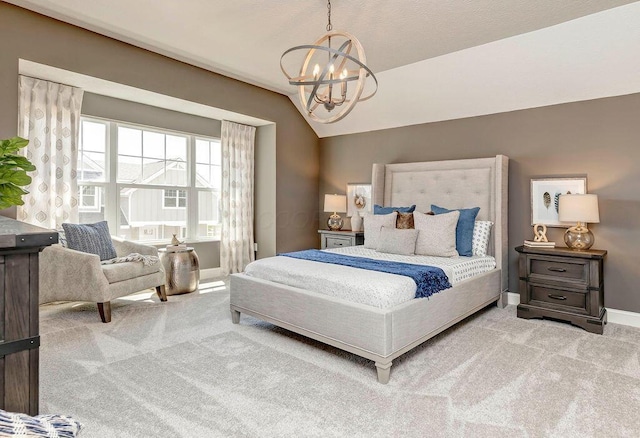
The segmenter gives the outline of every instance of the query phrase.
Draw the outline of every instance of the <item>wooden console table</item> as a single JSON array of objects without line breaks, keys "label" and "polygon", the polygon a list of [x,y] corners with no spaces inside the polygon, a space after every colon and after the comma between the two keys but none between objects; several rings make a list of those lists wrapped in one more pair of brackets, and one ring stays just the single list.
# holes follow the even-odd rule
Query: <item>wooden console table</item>
[{"label": "wooden console table", "polygon": [[0,216],[0,408],[9,411],[26,413],[30,415],[38,415],[39,403],[39,347],[40,343],[39,332],[39,251],[59,240],[56,232],[38,227]]}]

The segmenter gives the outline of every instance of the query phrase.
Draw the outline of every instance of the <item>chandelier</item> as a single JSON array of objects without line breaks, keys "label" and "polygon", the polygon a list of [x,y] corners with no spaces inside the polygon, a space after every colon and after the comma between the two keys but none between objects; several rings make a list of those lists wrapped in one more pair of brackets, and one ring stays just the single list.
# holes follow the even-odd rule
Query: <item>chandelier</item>
[{"label": "chandelier", "polygon": [[[366,57],[362,46],[356,37],[348,33],[333,30],[331,22],[331,1],[328,0],[328,23],[326,27],[327,33],[312,44],[293,47],[285,51],[281,57],[280,66],[290,84],[298,87],[298,95],[302,106],[312,120],[322,123],[332,123],[343,119],[354,107],[357,102],[369,99],[376,93],[378,84],[375,75],[366,65]],[[283,64],[283,59],[291,52],[306,51],[298,77],[288,74]],[[369,77],[373,80],[373,89],[363,96],[366,82]]]}]

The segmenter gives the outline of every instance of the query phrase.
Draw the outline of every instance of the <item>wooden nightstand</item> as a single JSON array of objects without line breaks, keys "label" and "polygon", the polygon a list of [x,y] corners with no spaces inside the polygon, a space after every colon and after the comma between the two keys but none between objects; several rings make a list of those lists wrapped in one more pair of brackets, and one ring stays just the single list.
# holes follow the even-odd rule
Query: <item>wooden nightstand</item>
[{"label": "wooden nightstand", "polygon": [[334,231],[328,230],[317,230],[321,237],[321,249],[327,249],[351,246],[362,245],[364,244],[364,232],[358,232],[347,230]]},{"label": "wooden nightstand", "polygon": [[603,262],[607,252],[602,250],[575,251],[564,248],[532,248],[522,246],[515,248],[519,253],[519,277],[520,303],[517,308],[517,316],[521,318],[547,318],[565,321],[591,332],[599,334],[603,334],[603,327],[606,322],[606,311],[604,304]]}]

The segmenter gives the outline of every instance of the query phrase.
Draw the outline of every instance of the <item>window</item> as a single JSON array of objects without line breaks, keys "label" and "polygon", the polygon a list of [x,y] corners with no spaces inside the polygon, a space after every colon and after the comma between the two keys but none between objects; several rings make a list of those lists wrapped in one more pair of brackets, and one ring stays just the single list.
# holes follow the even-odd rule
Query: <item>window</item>
[{"label": "window", "polygon": [[79,197],[79,209],[82,211],[100,211],[99,193],[100,194],[99,188],[95,186],[80,186],[79,189],[80,196]]},{"label": "window", "polygon": [[219,239],[220,227],[221,151],[219,139],[205,137],[107,120],[86,117],[82,117],[78,163],[80,222],[84,223],[108,220],[112,233],[128,239],[154,242],[169,241],[174,233],[184,239]]},{"label": "window", "polygon": [[186,190],[174,189],[165,189],[163,196],[163,208],[185,208],[186,206],[187,194]]}]

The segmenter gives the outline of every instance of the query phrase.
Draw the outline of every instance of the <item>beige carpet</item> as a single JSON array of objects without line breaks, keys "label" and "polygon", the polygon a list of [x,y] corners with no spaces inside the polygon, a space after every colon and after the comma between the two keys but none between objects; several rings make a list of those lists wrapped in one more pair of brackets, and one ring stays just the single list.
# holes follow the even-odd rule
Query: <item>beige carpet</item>
[{"label": "beige carpet", "polygon": [[102,324],[93,305],[73,303],[41,306],[41,413],[64,413],[74,415],[86,425],[80,437],[546,437],[640,437],[640,330],[609,323],[602,337],[558,322],[516,319],[514,306],[502,310],[492,306],[395,361],[389,385],[377,384],[374,363],[242,315],[240,326],[230,323],[228,292],[223,282],[207,282],[197,293],[172,297],[160,304],[152,290],[114,303],[112,324]]}]

